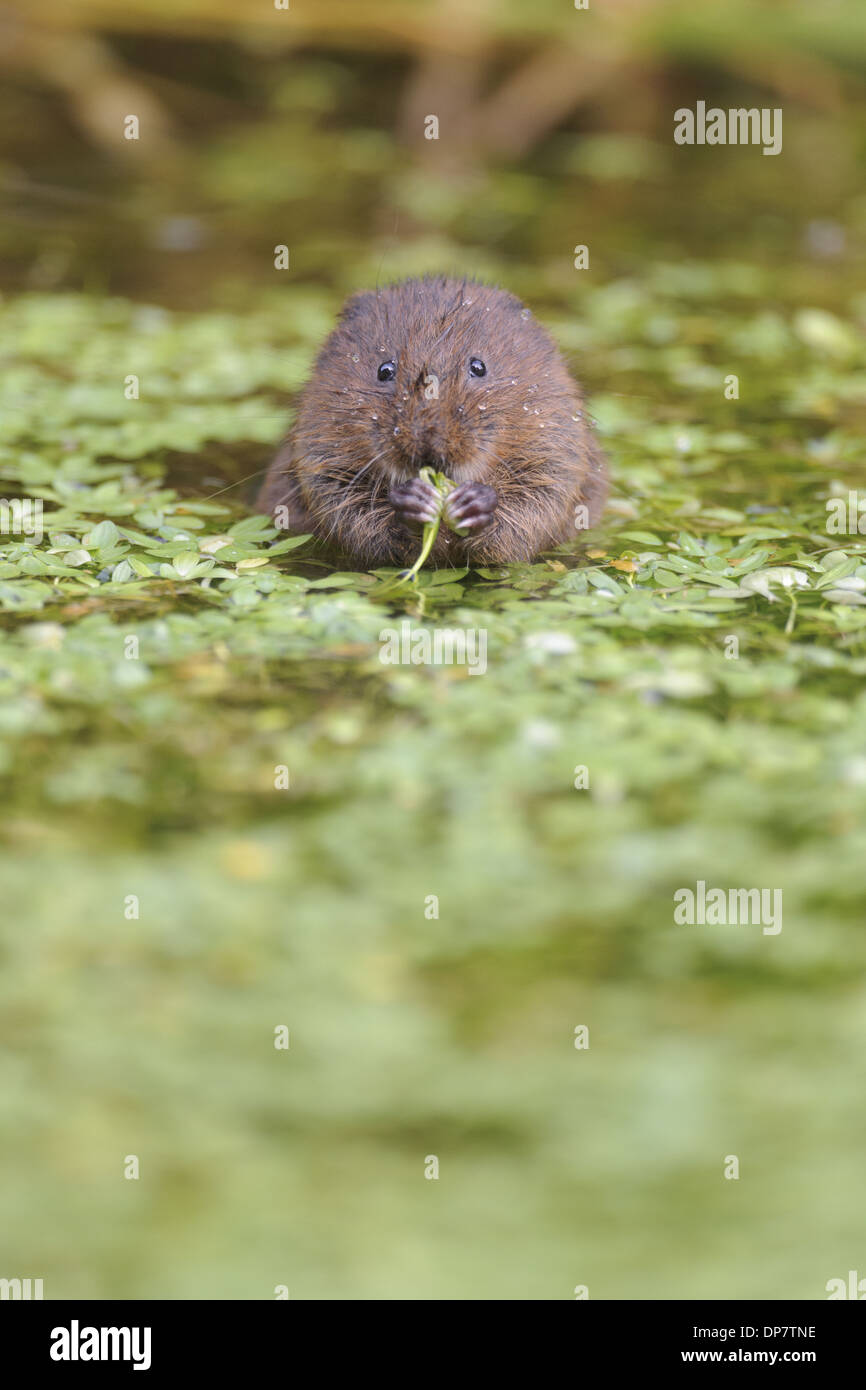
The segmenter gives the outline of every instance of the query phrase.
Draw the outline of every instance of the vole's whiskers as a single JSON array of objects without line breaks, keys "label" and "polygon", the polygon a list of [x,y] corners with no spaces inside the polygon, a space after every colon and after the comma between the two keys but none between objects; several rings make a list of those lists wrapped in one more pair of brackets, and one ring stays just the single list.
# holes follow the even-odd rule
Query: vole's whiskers
[{"label": "vole's whiskers", "polygon": [[269,472],[271,464],[269,464],[253,473],[235,481],[216,491],[206,496],[202,501],[209,501],[218,496],[253,479]]},{"label": "vole's whiskers", "polygon": [[372,459],[357,472],[354,475],[352,481],[355,482],[375,463],[386,453],[386,448],[383,448],[378,454],[374,455]]}]

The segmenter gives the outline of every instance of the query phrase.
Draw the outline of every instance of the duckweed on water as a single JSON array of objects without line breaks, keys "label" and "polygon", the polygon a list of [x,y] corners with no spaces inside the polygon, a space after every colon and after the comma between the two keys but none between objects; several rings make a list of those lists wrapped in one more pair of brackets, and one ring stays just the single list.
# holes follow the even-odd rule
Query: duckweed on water
[{"label": "duckweed on water", "polygon": [[[655,1297],[822,1297],[825,1279],[854,1266],[866,1238],[857,1143],[863,1096],[854,1061],[864,1050],[862,894],[866,831],[866,535],[829,533],[827,504],[862,484],[866,300],[842,314],[777,296],[772,271],[691,263],[583,292],[547,316],[565,347],[577,354],[612,465],[614,490],[604,527],[531,564],[473,570],[422,570],[393,615],[488,632],[485,678],[457,666],[385,666],[379,659],[384,610],[372,591],[388,576],[333,570],[308,538],[278,534],[236,480],[265,468],[338,296],[299,290],[291,317],[270,306],[241,314],[176,315],[115,300],[25,295],[0,307],[0,469],[5,497],[41,500],[44,535],[5,535],[0,553],[0,759],[6,779],[5,950],[0,1016],[7,1045],[28,1044],[6,1087],[5,1143],[16,1181],[0,1198],[7,1267],[43,1273],[52,1296],[267,1297],[276,1282],[305,1297],[562,1297],[586,1274],[594,1297],[644,1295],[650,1249]],[[694,882],[783,888],[784,929],[673,927],[673,892]],[[748,1182],[720,1180],[726,1153],[739,1153]],[[141,1155],[142,1183],[117,1180],[126,1152]],[[440,1183],[422,1181],[428,1153],[441,1161]],[[290,1052],[274,1051],[274,1028],[290,1027]],[[724,378],[737,370],[741,397],[725,399]],[[809,1212],[807,1227],[790,1236],[793,1209]],[[590,1027],[589,1051],[572,1046],[580,1024]]]}]

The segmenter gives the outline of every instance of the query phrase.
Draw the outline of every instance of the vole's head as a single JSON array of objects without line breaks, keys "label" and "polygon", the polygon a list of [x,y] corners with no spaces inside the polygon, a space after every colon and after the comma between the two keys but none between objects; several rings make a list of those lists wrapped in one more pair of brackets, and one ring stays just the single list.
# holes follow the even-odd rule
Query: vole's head
[{"label": "vole's head", "polygon": [[529,423],[542,381],[557,358],[553,342],[516,298],[503,291],[469,281],[431,278],[410,281],[351,297],[319,357],[305,400],[303,426],[307,442],[318,428],[317,456],[326,467],[329,452],[400,482],[415,476],[423,466],[432,466],[459,481],[483,478],[500,459],[505,437]]}]

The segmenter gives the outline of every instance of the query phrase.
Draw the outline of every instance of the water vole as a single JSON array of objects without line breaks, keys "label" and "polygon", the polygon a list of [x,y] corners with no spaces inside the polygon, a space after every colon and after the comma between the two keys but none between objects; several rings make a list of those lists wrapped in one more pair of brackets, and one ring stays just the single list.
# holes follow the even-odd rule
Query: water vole
[{"label": "water vole", "polygon": [[435,515],[434,490],[417,474],[426,465],[450,476],[458,486],[445,503],[451,520],[469,533],[463,538],[441,525],[431,559],[435,564],[484,564],[522,561],[570,538],[598,519],[608,489],[604,459],[584,413],[582,396],[549,335],[515,297],[505,291],[469,281],[430,276],[351,296],[321,351],[302,396],[292,431],[270,468],[257,503],[284,529],[311,532],[363,565],[408,564],[418,552],[418,529]]}]

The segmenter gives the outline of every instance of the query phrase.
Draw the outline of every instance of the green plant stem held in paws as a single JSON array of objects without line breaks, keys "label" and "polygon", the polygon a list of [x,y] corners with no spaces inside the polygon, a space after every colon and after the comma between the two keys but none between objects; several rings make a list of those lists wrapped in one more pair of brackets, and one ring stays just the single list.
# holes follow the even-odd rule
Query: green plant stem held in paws
[{"label": "green plant stem held in paws", "polygon": [[422,545],[420,553],[412,567],[399,576],[401,581],[413,581],[429,556],[436,539],[443,516],[447,526],[459,536],[464,536],[469,533],[467,528],[458,528],[451,523],[444,508],[445,500],[457,485],[443,473],[435,471],[428,467],[419,470],[419,476],[431,485],[437,493],[439,498],[437,514],[433,521],[425,523],[422,534]]}]

